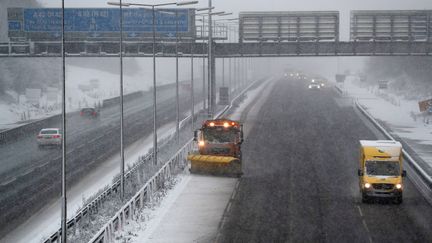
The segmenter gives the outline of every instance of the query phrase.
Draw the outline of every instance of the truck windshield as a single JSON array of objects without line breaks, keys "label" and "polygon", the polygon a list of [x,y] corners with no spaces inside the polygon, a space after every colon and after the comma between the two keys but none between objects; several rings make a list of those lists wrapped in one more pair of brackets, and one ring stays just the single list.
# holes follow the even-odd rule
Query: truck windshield
[{"label": "truck windshield", "polygon": [[397,161],[366,161],[366,171],[368,175],[379,176],[399,176],[400,174],[400,169],[399,162]]},{"label": "truck windshield", "polygon": [[233,129],[226,129],[218,127],[214,128],[210,128],[203,130],[204,140],[211,143],[231,143],[235,142],[237,133],[237,131]]}]

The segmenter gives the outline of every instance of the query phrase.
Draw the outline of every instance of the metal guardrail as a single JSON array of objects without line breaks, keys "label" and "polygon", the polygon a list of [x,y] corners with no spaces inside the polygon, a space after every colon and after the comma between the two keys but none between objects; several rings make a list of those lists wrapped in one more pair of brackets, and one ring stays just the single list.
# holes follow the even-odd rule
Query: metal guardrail
[{"label": "metal guardrail", "polygon": [[138,210],[144,207],[146,203],[152,199],[152,195],[159,189],[163,187],[164,183],[171,178],[176,170],[180,170],[187,166],[186,156],[193,148],[193,140],[191,139],[169,160],[165,164],[123,207],[117,212],[114,216],[89,242],[99,243],[110,242],[112,241],[113,237],[112,233],[116,231],[121,230],[128,220],[134,217]]},{"label": "metal guardrail", "polygon": [[[94,199],[77,212],[67,223],[67,228],[69,229],[75,226],[83,217],[88,215],[97,210],[100,205],[114,194],[120,192],[120,179],[119,179],[101,193]],[[125,180],[129,179],[139,168],[141,165],[146,163],[152,160],[152,152],[138,158],[139,162],[135,164],[132,168],[125,173]],[[48,238],[44,243],[49,243],[60,242],[61,237],[61,229],[59,229]],[[169,141],[173,139],[174,135],[165,138],[159,142],[159,148],[165,146]],[[183,129],[191,118],[190,115],[181,121],[180,129]]]},{"label": "metal guardrail", "polygon": [[[75,226],[82,218],[87,216],[98,209],[99,206],[113,194],[118,192],[120,187],[120,178],[89,203],[82,208],[78,213],[67,222],[67,228],[69,229]],[[115,224],[117,227],[118,219],[114,216],[102,229],[108,230],[98,237],[94,237],[95,240],[102,239],[102,241],[93,241],[96,242],[104,242],[103,239],[108,239],[108,234],[112,234],[113,230],[117,230],[117,228],[109,228]],[[136,163],[125,175],[126,179],[130,178],[133,173],[144,163],[152,159],[152,152],[139,158],[139,163]],[[232,108],[234,103],[249,89],[260,80],[257,80],[248,86],[234,98],[232,100],[229,106],[227,106],[218,113],[215,117],[220,117],[227,111]],[[160,179],[161,177],[157,177],[158,173],[167,173],[163,170],[171,160],[181,153],[179,151],[155,174],[143,187],[139,192],[143,192],[146,196],[151,192],[143,189],[143,188],[149,185],[149,182],[156,177]],[[60,242],[61,230],[59,229],[43,242],[48,243]],[[129,207],[124,207],[115,215],[120,215],[129,217]],[[180,122],[180,129],[184,128],[192,117],[188,116]],[[160,142],[160,148],[166,144],[172,139],[174,135],[171,135]],[[181,150],[186,148],[188,144],[192,144],[191,139],[182,148]],[[119,213],[123,210],[127,210],[127,213]],[[112,225],[107,228],[108,223]],[[169,177],[165,179],[172,178]]]},{"label": "metal guardrail", "polygon": [[340,95],[344,95],[344,91],[337,85],[334,86],[337,92],[339,92]]},{"label": "metal guardrail", "polygon": [[[404,158],[413,168],[417,173],[422,181],[419,185],[417,181],[414,181],[415,184],[420,187],[419,189],[424,195],[427,200],[432,204],[432,178],[418,163],[405,149],[402,150]],[[395,140],[393,136],[380,124],[370,115],[362,105],[355,101],[355,105],[366,118],[371,121],[374,126],[384,134],[388,139]]]},{"label": "metal guardrail", "polygon": [[[135,195],[132,199],[121,208],[111,219],[89,242],[94,243],[103,243],[112,242],[112,236],[114,232],[122,229],[126,222],[130,219],[132,219],[137,210],[141,209],[147,201],[151,200],[151,197],[155,191],[157,191],[166,180],[172,178],[173,169],[176,169],[175,166],[179,166],[185,168],[188,164],[179,163],[186,161],[186,156],[193,147],[193,140],[191,139],[158,171],[156,175],[151,178]],[[249,85],[232,100],[229,106],[227,106],[216,115],[216,119],[220,117],[233,107],[234,103],[241,97],[255,84],[260,80],[257,80]],[[185,119],[191,118],[189,117]]]},{"label": "metal guardrail", "polygon": [[[14,140],[15,140],[23,136],[27,136],[32,134],[36,135],[36,134],[40,129],[45,128],[51,123],[58,119],[60,123],[61,114],[57,114],[51,116],[34,121],[26,124],[2,131],[0,133],[0,144]],[[137,92],[130,93],[125,95],[125,103],[132,100],[143,96],[143,91],[135,91]],[[103,100],[103,108],[111,106],[116,102],[119,103],[119,97],[114,97]],[[78,111],[67,113],[68,117],[76,115],[80,112]]]}]

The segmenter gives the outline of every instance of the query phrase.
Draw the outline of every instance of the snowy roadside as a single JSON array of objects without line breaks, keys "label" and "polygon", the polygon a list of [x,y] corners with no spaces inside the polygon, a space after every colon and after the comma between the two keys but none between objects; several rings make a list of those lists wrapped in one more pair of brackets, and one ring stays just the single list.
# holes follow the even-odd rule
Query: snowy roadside
[{"label": "snowy roadside", "polygon": [[[68,215],[71,216],[75,215],[89,199],[111,184],[119,172],[119,154],[116,154],[103,163],[100,169],[92,171],[77,184],[68,190]],[[41,209],[29,219],[0,240],[0,242],[31,242],[33,238],[43,240],[60,227],[59,217],[60,217],[61,200],[58,199]],[[132,167],[138,160],[140,156],[148,153],[152,146],[152,135],[137,141],[126,148],[125,153],[125,164],[127,168]],[[174,133],[174,123],[170,123],[158,129],[159,141],[163,141]]]},{"label": "snowy roadside", "polygon": [[[166,184],[166,187],[156,193],[153,201],[147,205],[134,220],[129,221],[122,231],[118,232],[114,238],[116,242],[192,242],[201,241],[206,242],[216,237],[217,229],[231,195],[235,187],[237,180],[232,178],[226,178],[202,176],[191,175],[187,172],[183,172]],[[246,93],[242,101],[230,111],[230,115],[227,116],[233,119],[240,119],[242,113],[258,99],[258,95],[267,87],[271,89],[272,85],[266,86],[269,82],[263,82],[251,90]]]},{"label": "snowy roadside", "polygon": [[432,125],[427,123],[427,118],[420,114],[417,101],[407,100],[401,97],[396,96],[384,90],[380,90],[375,87],[367,86],[354,78],[348,78],[344,85],[339,85],[345,95],[354,99],[361,105],[376,119],[382,123],[391,130],[391,134],[403,139],[425,163],[421,165],[426,172],[432,176]]},{"label": "snowy roadside", "polygon": [[[103,100],[119,96],[119,74],[111,71],[94,69],[84,66],[86,64],[74,63],[69,63],[66,67],[66,98],[67,112],[72,112],[77,111],[84,107],[95,107],[101,105]],[[0,96],[0,130],[11,129],[30,122],[56,115],[61,113],[61,94],[59,88],[49,88],[46,90],[40,90],[40,95],[38,101],[27,102],[26,95],[20,95],[11,90],[7,90],[8,97],[12,97],[8,101],[4,100]],[[134,72],[124,72],[124,95],[138,91],[151,90],[153,74],[147,69],[143,70],[134,70]],[[171,73],[159,73],[157,79],[158,86],[174,83],[175,79]],[[180,80],[187,80],[189,73],[180,72]],[[139,65],[149,66],[148,60],[137,60]],[[166,65],[173,60],[159,60],[159,65]],[[180,62],[183,66],[187,64],[184,62]]]}]

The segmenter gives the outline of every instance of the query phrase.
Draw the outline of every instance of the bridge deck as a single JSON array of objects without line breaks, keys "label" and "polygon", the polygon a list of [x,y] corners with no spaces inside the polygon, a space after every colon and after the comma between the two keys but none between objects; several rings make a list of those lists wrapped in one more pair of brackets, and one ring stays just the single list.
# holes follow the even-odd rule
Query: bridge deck
[{"label": "bridge deck", "polygon": [[[409,55],[424,56],[429,56],[432,52],[432,42],[394,42],[388,41],[354,42],[350,41],[348,42],[260,42],[238,43],[216,43],[214,46],[214,53],[217,58],[248,57],[279,57],[302,56],[405,56]],[[61,43],[57,42],[44,42],[42,43],[0,43],[0,57],[61,57]],[[67,42],[66,47],[66,55],[69,57],[119,57],[119,42]],[[152,56],[152,43],[146,42],[124,42],[124,48],[125,56],[130,57],[147,57]],[[180,43],[178,49],[181,57],[190,57],[192,53],[197,56],[207,55],[207,45],[202,43]],[[156,52],[158,57],[173,57],[175,54],[175,43],[158,43],[156,46]]]}]

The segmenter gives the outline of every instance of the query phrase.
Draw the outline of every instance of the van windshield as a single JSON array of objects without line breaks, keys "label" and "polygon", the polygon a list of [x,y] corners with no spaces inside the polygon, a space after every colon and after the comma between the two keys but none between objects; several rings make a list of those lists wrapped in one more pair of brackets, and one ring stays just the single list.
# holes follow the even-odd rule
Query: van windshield
[{"label": "van windshield", "polygon": [[400,174],[400,169],[399,162],[397,161],[366,161],[366,171],[367,175],[380,176],[399,176]]}]

